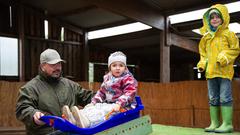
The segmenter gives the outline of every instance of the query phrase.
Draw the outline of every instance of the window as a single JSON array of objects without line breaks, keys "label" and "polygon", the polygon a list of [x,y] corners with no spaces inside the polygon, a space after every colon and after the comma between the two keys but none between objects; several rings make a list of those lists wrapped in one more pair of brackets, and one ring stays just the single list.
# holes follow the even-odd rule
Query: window
[{"label": "window", "polygon": [[18,76],[18,39],[16,38],[0,37],[0,76]]},{"label": "window", "polygon": [[128,33],[140,31],[145,30],[153,28],[149,26],[141,23],[139,22],[135,22],[137,23],[133,23],[119,26],[108,28],[103,29],[99,30],[91,31],[88,33],[88,38],[89,40],[94,39],[96,39],[106,37],[114,36]]},{"label": "window", "polygon": [[48,21],[46,20],[44,20],[44,27],[45,39],[48,39]]},{"label": "window", "polygon": [[[203,15],[209,8],[206,8],[198,10],[182,13],[178,14],[176,14],[169,16],[171,24],[175,24],[184,22],[191,21],[195,20],[202,19]],[[238,2],[234,2],[226,4],[225,5],[228,9],[229,13],[239,12],[240,8],[239,10],[240,3],[239,0]]]},{"label": "window", "polygon": [[88,81],[90,82],[94,82],[94,63],[91,63],[90,61],[89,66],[89,72],[88,70],[89,74],[89,80]]},{"label": "window", "polygon": [[64,27],[61,27],[61,41],[64,41]]},{"label": "window", "polygon": [[12,8],[13,7],[9,6],[9,15],[10,21],[9,19],[10,25],[11,28],[12,26]]}]

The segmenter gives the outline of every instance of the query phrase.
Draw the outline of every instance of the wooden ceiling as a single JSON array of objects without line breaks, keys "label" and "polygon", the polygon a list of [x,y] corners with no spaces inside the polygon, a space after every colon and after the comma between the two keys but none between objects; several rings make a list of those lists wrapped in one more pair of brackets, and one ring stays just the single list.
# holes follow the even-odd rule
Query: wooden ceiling
[{"label": "wooden ceiling", "polygon": [[[25,4],[29,5],[38,9],[44,10],[46,14],[56,17],[73,24],[79,27],[87,29],[92,29],[96,27],[100,28],[101,26],[103,27],[107,25],[115,25],[119,23],[124,23],[125,20],[127,24],[129,21],[134,21],[134,18],[129,18],[129,17],[129,13],[121,12],[121,9],[125,9],[128,7],[133,9],[136,8],[142,8],[136,10],[142,10],[147,9],[156,10],[156,13],[165,16],[203,8],[205,8],[217,3],[222,3],[222,4],[236,1],[238,0],[220,0],[216,1],[202,0],[183,0],[180,2],[177,0],[169,0],[165,1],[161,0],[130,0],[132,1],[124,0],[119,1],[103,0],[45,0],[35,1],[27,0],[18,0]],[[114,12],[111,7],[119,8],[119,11],[115,10]],[[141,11],[147,13],[151,11]],[[137,16],[141,16],[140,14]],[[135,13],[130,13],[131,14]],[[136,20],[139,21],[141,20]]]},{"label": "wooden ceiling", "polygon": [[[85,31],[89,31],[125,24],[132,22],[140,22],[144,23],[153,27],[153,29],[145,31],[100,39],[93,40],[89,41],[89,45],[93,47],[95,46],[112,49],[119,50],[123,50],[134,51],[136,55],[141,56],[145,54],[159,55],[159,43],[160,39],[159,34],[160,34],[160,30],[164,29],[164,18],[170,15],[184,12],[209,7],[214,4],[219,3],[223,4],[238,1],[236,0],[220,0],[216,1],[202,0],[181,0],[183,1],[175,0],[118,0],[120,1],[106,0],[40,0],[36,1],[32,0],[18,0],[19,2],[44,11],[48,15],[54,17],[85,30]],[[198,42],[200,35],[195,34],[190,30],[201,27],[202,23],[200,19],[195,21],[177,24],[170,26],[170,31],[175,34],[188,39],[192,39]],[[231,20],[240,22],[239,21],[240,12],[236,12],[238,13],[231,14]],[[173,47],[171,52],[178,54],[183,53],[181,49]]]}]

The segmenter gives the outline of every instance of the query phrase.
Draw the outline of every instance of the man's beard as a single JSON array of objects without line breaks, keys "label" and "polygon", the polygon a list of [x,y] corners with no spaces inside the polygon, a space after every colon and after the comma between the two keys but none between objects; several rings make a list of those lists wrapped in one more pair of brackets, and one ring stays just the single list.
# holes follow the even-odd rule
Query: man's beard
[{"label": "man's beard", "polygon": [[57,79],[61,77],[61,71],[59,69],[58,71],[54,71],[52,74],[51,76],[50,74],[50,77],[55,78]]}]

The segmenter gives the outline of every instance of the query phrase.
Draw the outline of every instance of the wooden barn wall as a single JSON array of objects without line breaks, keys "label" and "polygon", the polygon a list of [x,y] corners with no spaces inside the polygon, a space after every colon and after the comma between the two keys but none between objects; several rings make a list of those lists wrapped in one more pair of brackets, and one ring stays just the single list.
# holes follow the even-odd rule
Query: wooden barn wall
[{"label": "wooden barn wall", "polygon": [[83,52],[83,43],[84,35],[70,30],[64,26],[64,41],[61,41],[61,30],[62,26],[54,21],[51,21],[51,19],[48,19],[48,39],[45,39],[44,32],[44,22],[45,18],[44,15],[39,12],[34,12],[34,10],[25,7],[24,12],[24,22],[25,30],[24,28],[25,36],[24,46],[25,50],[25,74],[26,80],[29,80],[38,74],[39,59],[41,52],[48,48],[56,49],[64,60],[66,60],[67,64],[63,64],[63,75],[77,81],[82,80],[81,75],[81,67],[82,59],[81,55]]},{"label": "wooden barn wall", "polygon": [[[173,125],[191,127],[204,127],[208,126],[210,120],[209,115],[209,110],[207,92],[207,85],[206,81],[185,81],[181,82],[176,82],[164,84],[160,83],[139,83],[139,94],[141,97],[145,106],[143,113],[145,115],[150,114],[153,123],[158,123],[168,125]],[[233,86],[234,108],[234,114],[233,118],[234,128],[239,131],[240,129],[240,94],[239,90],[240,86],[240,80],[236,81],[233,81]]]},{"label": "wooden barn wall", "polygon": [[80,75],[81,67],[81,53],[82,49],[80,45],[64,44],[62,43],[50,42],[42,40],[39,40],[29,39],[27,40],[26,41],[26,47],[25,51],[27,56],[25,62],[26,60],[26,79],[29,80],[38,74],[38,68],[40,61],[40,55],[42,51],[48,48],[50,48],[54,49],[58,51],[62,58],[62,59],[66,60],[67,64],[63,64],[63,76],[67,77],[71,77],[74,80],[80,80],[81,78],[81,73]]},{"label": "wooden barn wall", "polygon": [[[108,58],[110,54],[114,52],[114,50],[106,49],[107,48],[102,48],[94,46],[90,46],[89,57],[89,62],[98,63],[103,63],[107,64],[108,62]],[[103,77],[108,70],[108,69],[107,65],[97,64],[95,64],[94,67],[94,82],[99,82],[103,81]]]},{"label": "wooden barn wall", "polygon": [[[63,64],[63,69],[64,73],[63,75],[72,79],[78,81],[84,80],[83,75],[83,70],[82,72],[84,57],[83,53],[84,49],[83,46],[85,41],[83,40],[85,39],[83,31],[79,32],[74,31],[72,26],[68,25],[48,16],[44,15],[43,11],[40,11],[24,5],[18,4],[14,2],[0,2],[0,36],[13,37],[19,38],[19,28],[18,30],[19,23],[23,23],[23,29],[24,45],[23,44],[24,52],[24,56],[23,56],[25,63],[24,62],[25,68],[25,81],[29,80],[38,74],[39,56],[41,52],[48,48],[52,48],[57,50],[63,59],[67,61],[67,64]],[[45,39],[44,30],[44,20],[48,20],[49,27],[48,28],[49,33],[48,34],[48,39]],[[61,41],[61,29],[64,25],[64,41]],[[10,13],[9,9],[10,5],[12,10],[12,23],[10,23]],[[19,22],[19,16],[23,16],[23,22]],[[23,7],[23,15],[20,11],[21,7]]]},{"label": "wooden barn wall", "polygon": [[[157,83],[139,82],[139,86],[138,95],[140,95],[143,102],[145,108],[142,112],[143,115],[150,115],[153,123],[190,127],[204,127],[208,126],[210,120],[209,115],[209,110],[207,94],[207,86],[206,81],[185,81],[181,82],[167,83],[165,84],[161,83]],[[25,84],[24,82],[12,82],[0,81],[0,119],[0,127],[20,127],[24,125],[16,120],[14,110],[15,112],[15,107],[17,95],[19,87]],[[233,83],[234,110],[233,122],[235,130],[240,131],[240,93],[239,89],[240,85],[240,80],[236,81],[236,79]],[[95,90],[99,89],[100,83],[93,83],[89,84],[88,82],[78,82],[85,88],[90,88]]]}]

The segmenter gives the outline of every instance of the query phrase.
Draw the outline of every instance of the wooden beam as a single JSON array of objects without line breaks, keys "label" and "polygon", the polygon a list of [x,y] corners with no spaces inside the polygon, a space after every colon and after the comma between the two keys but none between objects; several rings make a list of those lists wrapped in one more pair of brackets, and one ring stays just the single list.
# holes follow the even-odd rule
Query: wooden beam
[{"label": "wooden beam", "polygon": [[161,30],[165,29],[164,28],[164,16],[162,15],[157,11],[138,0],[113,0],[89,0],[87,1],[89,4],[93,4],[99,7],[116,13],[120,15],[125,16],[132,19],[143,23]]},{"label": "wooden beam", "polygon": [[23,4],[18,4],[21,5],[25,8],[29,8],[27,9],[33,12],[37,14],[36,15],[40,18],[43,18],[48,20],[54,23],[61,25],[66,28],[74,32],[78,33],[82,35],[84,34],[82,29],[80,27],[73,25],[68,22],[64,21],[53,16],[47,14],[43,14],[44,11],[42,9],[40,12],[36,12],[40,9],[34,8],[33,7]]},{"label": "wooden beam", "polygon": [[82,43],[81,42],[71,41],[62,41],[58,40],[48,39],[36,37],[29,36],[25,36],[26,39],[36,40],[41,41],[52,42],[63,45],[70,45],[68,44],[75,45],[82,45]]},{"label": "wooden beam", "polygon": [[81,29],[78,27],[71,24],[67,23],[66,22],[59,19],[51,18],[53,17],[48,17],[48,21],[49,20],[55,23],[59,24],[68,29],[79,34],[83,35],[84,34],[82,29]]},{"label": "wooden beam", "polygon": [[88,11],[94,9],[98,8],[95,6],[90,5],[90,6],[79,8],[75,9],[65,12],[58,13],[56,14],[52,14],[53,17],[64,16],[68,16],[80,13]]},{"label": "wooden beam", "polygon": [[198,50],[198,43],[196,41],[190,40],[184,37],[177,35],[173,33],[169,33],[168,38],[169,36],[169,44],[172,45],[188,50],[194,52],[199,53]]},{"label": "wooden beam", "polygon": [[102,29],[107,28],[118,26],[127,24],[137,22],[133,20],[129,20],[127,17],[127,19],[115,22],[111,23],[113,22],[106,24],[102,25],[102,24],[98,26],[94,26],[90,28],[86,29],[86,31],[90,31]]}]

